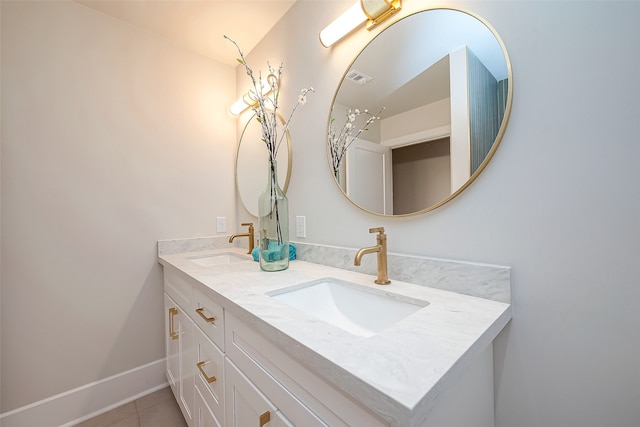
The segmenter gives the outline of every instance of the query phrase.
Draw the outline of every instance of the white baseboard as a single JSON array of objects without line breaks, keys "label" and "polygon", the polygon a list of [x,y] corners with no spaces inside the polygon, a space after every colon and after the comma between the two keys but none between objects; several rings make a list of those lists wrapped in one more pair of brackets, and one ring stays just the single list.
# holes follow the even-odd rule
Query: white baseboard
[{"label": "white baseboard", "polygon": [[50,427],[69,427],[167,386],[165,375],[166,359],[161,359],[118,374],[42,400],[0,415],[0,426],[5,427],[23,427],[27,426]]}]

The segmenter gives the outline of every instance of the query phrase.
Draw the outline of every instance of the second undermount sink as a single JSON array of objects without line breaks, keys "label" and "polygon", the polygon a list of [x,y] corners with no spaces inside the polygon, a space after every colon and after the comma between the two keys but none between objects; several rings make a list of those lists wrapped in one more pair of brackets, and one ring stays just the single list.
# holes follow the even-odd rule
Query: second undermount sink
[{"label": "second undermount sink", "polygon": [[365,337],[373,336],[415,312],[427,306],[429,302],[392,294],[382,290],[372,289],[352,283],[333,278],[324,278],[268,293],[268,295],[292,307],[323,321],[338,327],[354,335]]},{"label": "second undermount sink", "polygon": [[224,265],[242,261],[246,261],[250,259],[248,255],[244,255],[238,254],[231,252],[221,252],[219,253],[211,254],[200,256],[198,256],[187,258],[192,262],[200,266],[206,267],[211,266]]}]

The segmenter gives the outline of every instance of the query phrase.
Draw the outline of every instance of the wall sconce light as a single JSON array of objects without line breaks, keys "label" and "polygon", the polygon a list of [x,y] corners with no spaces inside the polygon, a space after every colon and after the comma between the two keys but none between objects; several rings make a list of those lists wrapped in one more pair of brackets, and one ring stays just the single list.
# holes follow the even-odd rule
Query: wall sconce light
[{"label": "wall sconce light", "polygon": [[[257,106],[258,104],[256,93],[255,89],[251,89],[241,97],[229,108],[232,115],[237,116],[248,108]],[[261,96],[267,96],[276,86],[277,88],[278,81],[275,75],[269,74],[265,80],[264,78],[260,84]]]},{"label": "wall sconce light", "polygon": [[369,31],[401,9],[401,0],[360,0],[320,32],[320,42],[325,47],[329,47],[360,25],[367,20],[366,26]]},{"label": "wall sconce light", "polygon": [[230,111],[232,115],[237,116],[248,108],[256,105],[258,101],[252,100],[250,93],[251,91],[245,94],[241,97],[230,107]]}]

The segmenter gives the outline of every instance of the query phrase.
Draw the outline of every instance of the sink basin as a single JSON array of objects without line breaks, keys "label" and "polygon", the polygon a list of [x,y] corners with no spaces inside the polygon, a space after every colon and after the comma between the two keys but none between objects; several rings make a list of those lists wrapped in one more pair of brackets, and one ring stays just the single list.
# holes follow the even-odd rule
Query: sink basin
[{"label": "sink basin", "polygon": [[427,306],[428,302],[388,293],[380,289],[371,289],[352,283],[333,278],[324,278],[318,280],[271,292],[267,295],[320,320],[338,327],[356,336],[371,337],[417,311]]},{"label": "sink basin", "polygon": [[206,267],[211,266],[230,264],[235,262],[246,261],[251,259],[247,256],[229,252],[222,252],[220,253],[213,254],[202,256],[193,257],[187,258],[192,262],[198,265]]}]

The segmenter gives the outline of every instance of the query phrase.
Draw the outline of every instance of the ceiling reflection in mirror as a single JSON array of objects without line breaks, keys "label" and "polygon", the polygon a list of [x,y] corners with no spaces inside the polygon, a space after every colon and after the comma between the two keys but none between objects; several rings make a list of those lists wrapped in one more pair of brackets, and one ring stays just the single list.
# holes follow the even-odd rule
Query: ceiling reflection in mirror
[{"label": "ceiling reflection in mirror", "polygon": [[378,215],[401,216],[426,212],[444,204],[462,192],[486,166],[498,145],[507,123],[512,101],[512,82],[511,69],[504,45],[492,28],[480,18],[470,13],[455,9],[429,9],[412,14],[392,24],[372,40],[349,66],[335,94],[329,120],[327,152],[331,172],[343,193],[358,207]]}]

